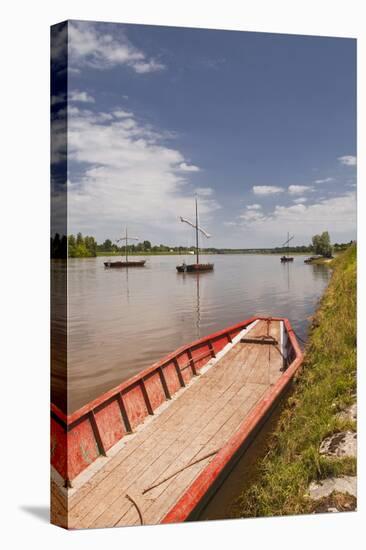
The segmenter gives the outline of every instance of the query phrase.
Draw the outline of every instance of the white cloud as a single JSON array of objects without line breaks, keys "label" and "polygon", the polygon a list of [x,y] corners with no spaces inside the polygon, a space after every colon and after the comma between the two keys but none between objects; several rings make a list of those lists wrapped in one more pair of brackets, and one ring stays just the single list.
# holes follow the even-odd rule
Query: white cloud
[{"label": "white cloud", "polygon": [[141,62],[137,62],[133,64],[133,68],[137,73],[142,74],[156,71],[164,69],[165,67],[163,64],[159,63],[154,60],[149,60],[151,61]]},{"label": "white cloud", "polygon": [[260,222],[265,220],[265,217],[262,212],[260,212],[253,210],[248,210],[244,212],[238,217],[245,222]]},{"label": "white cloud", "polygon": [[288,206],[277,205],[272,212],[264,216],[252,216],[253,212],[244,213],[241,218],[246,231],[251,230],[257,239],[261,239],[265,242],[273,243],[275,239],[279,239],[283,236],[284,228],[290,228],[300,241],[310,240],[312,235],[327,230],[337,239],[345,239],[354,238],[356,227],[356,195],[353,190],[343,195],[327,199],[319,200],[315,203],[306,205],[301,203]]},{"label": "white cloud", "polygon": [[327,183],[335,180],[334,179],[333,177],[327,177],[327,178],[315,180],[316,181],[314,183],[318,184]]},{"label": "white cloud", "polygon": [[253,186],[252,189],[254,194],[259,195],[268,195],[280,193],[284,191],[283,187],[262,185],[263,186]]},{"label": "white cloud", "polygon": [[311,186],[299,185],[291,185],[288,187],[288,191],[290,194],[297,195],[302,194],[313,190],[313,187]]},{"label": "white cloud", "polygon": [[95,103],[95,99],[90,95],[87,92],[83,91],[74,90],[69,93],[69,101],[72,102],[91,103]]},{"label": "white cloud", "polygon": [[133,113],[120,109],[113,111],[113,116],[115,116],[117,118],[129,118],[133,117]]},{"label": "white cloud", "polygon": [[348,166],[355,166],[357,162],[357,160],[356,156],[349,155],[345,155],[345,156],[338,157],[337,161],[338,160],[339,160],[341,164]]},{"label": "white cloud", "polygon": [[259,210],[263,207],[259,204],[251,204],[246,206],[247,210]]},{"label": "white cloud", "polygon": [[265,218],[264,214],[262,212],[262,208],[260,204],[252,204],[246,206],[246,210],[244,212],[243,211],[239,217],[244,223],[248,222],[252,222],[256,221],[256,222],[264,220]]},{"label": "white cloud", "polygon": [[[90,103],[95,103],[95,99],[90,95],[87,92],[83,91],[74,90],[67,95],[69,103],[73,102]],[[66,94],[60,94],[51,96],[51,106],[59,105],[61,103],[66,103]]]},{"label": "white cloud", "polygon": [[179,170],[180,170],[184,172],[196,172],[200,171],[200,168],[194,165],[190,165],[185,162],[182,162],[179,166]]},{"label": "white cloud", "polygon": [[[194,188],[189,179],[191,174],[181,169],[182,164],[188,166],[186,159],[180,151],[166,146],[166,136],[147,125],[137,122],[133,115],[121,117],[113,113],[100,113],[74,107],[69,110],[68,129],[68,141],[69,177],[73,182],[69,189],[69,232],[79,231],[95,235],[98,239],[115,238],[120,230],[121,225],[126,223],[141,233],[141,237],[148,233],[151,240],[160,239],[163,231],[168,240],[182,240],[178,235],[190,236],[185,227],[177,222],[178,216],[192,217],[194,210]],[[200,188],[199,211],[201,222],[208,223],[211,213],[220,207],[213,195],[211,188]]]},{"label": "white cloud", "polygon": [[[140,74],[158,71],[164,69],[164,65],[156,60],[147,57],[145,53],[133,46],[129,41],[123,31],[119,31],[118,35],[113,35],[106,32],[101,32],[96,25],[88,22],[77,22],[73,21],[68,23],[69,51],[69,61],[70,67],[74,70],[79,68],[85,66],[101,70],[124,65],[133,68],[135,72]],[[107,25],[101,28],[107,29]]]},{"label": "white cloud", "polygon": [[308,199],[305,197],[300,197],[298,198],[293,200],[293,203],[297,204],[301,204],[307,202]]},{"label": "white cloud", "polygon": [[202,197],[208,196],[212,196],[213,194],[213,189],[208,187],[200,187],[195,189],[196,193],[199,196],[204,196]]}]

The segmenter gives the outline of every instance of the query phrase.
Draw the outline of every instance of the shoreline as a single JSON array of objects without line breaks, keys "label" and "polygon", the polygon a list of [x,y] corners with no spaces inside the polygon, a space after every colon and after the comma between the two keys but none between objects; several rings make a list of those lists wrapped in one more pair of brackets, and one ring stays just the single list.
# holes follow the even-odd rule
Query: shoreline
[{"label": "shoreline", "polygon": [[[238,255],[253,255],[276,256],[281,256],[288,253],[285,251],[243,251],[211,252],[203,250],[200,250],[200,255],[205,256],[209,256],[213,255],[215,256]],[[128,256],[146,257],[155,256],[175,256],[179,257],[182,256],[195,258],[195,254],[184,252],[152,252],[150,253],[145,251],[143,252],[129,252]],[[124,257],[124,253],[106,252],[97,252],[96,256],[68,256],[68,259],[89,259],[101,257]],[[290,252],[291,255],[296,257],[307,256],[312,253],[308,251],[304,252]],[[317,264],[328,263],[333,259],[322,258],[311,263]],[[335,252],[335,257],[336,257],[343,252]]]},{"label": "shoreline", "polygon": [[321,450],[324,441],[341,433],[356,433],[356,422],[347,415],[347,408],[356,406],[356,247],[355,244],[330,263],[333,269],[332,277],[315,313],[305,349],[304,366],[294,382],[293,391],[281,413],[278,422],[269,436],[265,452],[256,465],[253,481],[232,504],[232,508],[228,517],[256,517],[299,514],[330,511],[353,510],[357,504],[354,496],[334,491],[319,501],[309,497],[311,486],[322,481],[356,476],[356,456],[329,456]]}]

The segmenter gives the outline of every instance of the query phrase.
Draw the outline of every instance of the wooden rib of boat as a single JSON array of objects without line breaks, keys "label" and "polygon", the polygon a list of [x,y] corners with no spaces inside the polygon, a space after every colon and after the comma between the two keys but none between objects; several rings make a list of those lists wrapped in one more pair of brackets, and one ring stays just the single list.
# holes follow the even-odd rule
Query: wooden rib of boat
[{"label": "wooden rib of boat", "polygon": [[142,267],[146,264],[146,260],[129,260],[127,261],[108,261],[104,262],[104,266],[110,268],[121,268],[138,267]]},{"label": "wooden rib of boat", "polygon": [[188,265],[183,263],[183,264],[176,266],[177,271],[180,273],[196,273],[206,271],[212,271],[214,268],[214,264],[210,263],[202,264],[188,264]]},{"label": "wooden rib of boat", "polygon": [[101,527],[178,522],[193,519],[245,449],[281,394],[288,385],[302,362],[302,352],[287,318],[251,318],[182,347],[155,364],[69,415],[51,404],[52,495],[55,502],[51,509],[51,517],[60,519],[61,510],[67,510],[63,517],[64,526],[70,528]]}]

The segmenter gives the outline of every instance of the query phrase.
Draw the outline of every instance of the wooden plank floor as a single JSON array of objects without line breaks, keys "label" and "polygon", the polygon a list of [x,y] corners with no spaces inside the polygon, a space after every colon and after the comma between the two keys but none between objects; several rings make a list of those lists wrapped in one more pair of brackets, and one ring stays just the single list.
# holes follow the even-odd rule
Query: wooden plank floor
[{"label": "wooden plank floor", "polygon": [[[183,494],[194,480],[213,458],[212,456],[186,467],[190,463],[222,447],[235,432],[248,414],[271,384],[275,383],[281,374],[282,358],[278,350],[268,345],[237,343],[211,368],[202,374],[160,413],[129,441],[88,481],[68,498],[68,524],[70,528],[87,528],[132,525],[141,523],[137,508],[126,495],[130,496],[138,505],[145,524],[158,524],[165,515]],[[267,328],[265,321],[260,321],[247,335],[254,336],[266,334]],[[143,490],[185,467],[183,471],[144,494]],[[280,341],[280,323],[271,321],[270,334]]]}]

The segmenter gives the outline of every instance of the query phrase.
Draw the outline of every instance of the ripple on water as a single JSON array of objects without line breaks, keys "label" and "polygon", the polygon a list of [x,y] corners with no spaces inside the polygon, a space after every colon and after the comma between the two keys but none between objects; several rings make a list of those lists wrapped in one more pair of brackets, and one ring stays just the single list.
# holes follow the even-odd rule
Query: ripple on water
[{"label": "ripple on water", "polygon": [[[305,336],[309,317],[313,312],[330,275],[327,266],[312,266],[303,263],[303,257],[297,257],[292,265],[282,266],[278,256],[252,255],[219,255],[211,258],[216,265],[213,273],[178,275],[175,267],[183,258],[164,256],[150,257],[145,268],[122,270],[104,269],[103,258],[70,260],[68,275],[68,296],[69,318],[68,345],[68,409],[72,412],[97,396],[135,374],[183,344],[256,314],[288,316],[301,338]],[[62,406],[61,380],[63,365],[55,365],[52,380],[54,399]],[[54,322],[55,331],[62,331],[62,326]]]}]

